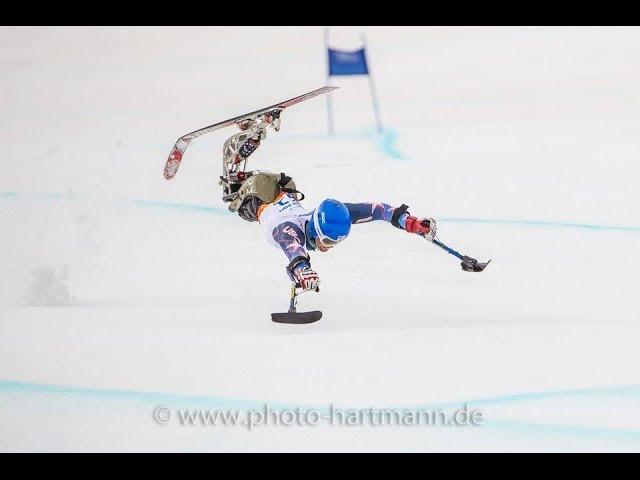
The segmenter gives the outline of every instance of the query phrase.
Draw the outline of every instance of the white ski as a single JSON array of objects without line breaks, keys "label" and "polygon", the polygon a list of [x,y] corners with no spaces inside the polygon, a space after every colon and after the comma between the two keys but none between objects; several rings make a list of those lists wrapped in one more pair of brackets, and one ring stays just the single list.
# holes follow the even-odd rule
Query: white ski
[{"label": "white ski", "polygon": [[191,141],[196,138],[203,135],[235,124],[240,125],[243,121],[257,118],[274,110],[278,112],[274,117],[276,119],[280,111],[288,107],[336,89],[339,87],[325,86],[320,88],[282,102],[245,114],[217,123],[202,128],[182,136],[177,140],[167,160],[164,171],[164,177],[168,180],[172,179],[176,174],[182,160],[183,156]]}]

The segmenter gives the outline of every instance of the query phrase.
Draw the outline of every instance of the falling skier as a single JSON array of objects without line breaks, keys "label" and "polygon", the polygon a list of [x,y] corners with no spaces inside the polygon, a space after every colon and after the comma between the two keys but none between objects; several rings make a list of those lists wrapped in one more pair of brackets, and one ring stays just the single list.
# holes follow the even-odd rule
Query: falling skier
[{"label": "falling skier", "polygon": [[352,225],[377,221],[386,221],[395,227],[420,236],[430,241],[434,240],[437,225],[433,218],[418,218],[409,214],[407,205],[402,205],[396,208],[384,203],[343,203],[334,199],[325,199],[315,209],[308,211],[299,203],[304,197],[296,188],[292,179],[283,173],[279,175],[265,172],[257,172],[247,178],[239,189],[236,198],[229,204],[229,210],[238,213],[242,219],[252,222],[259,222],[263,235],[267,241],[284,252],[290,262],[286,269],[292,281],[296,282],[303,291],[315,290],[319,292],[320,279],[318,273],[312,269],[308,251],[326,252],[347,238]]},{"label": "falling skier", "polygon": [[286,270],[292,282],[289,313],[272,313],[272,321],[284,323],[310,323],[319,320],[323,314],[318,311],[300,313],[296,311],[297,288],[307,291],[319,291],[320,281],[318,274],[312,269],[309,251],[327,252],[348,237],[352,225],[374,221],[386,221],[395,227],[420,236],[459,259],[463,270],[471,272],[482,272],[490,262],[479,262],[448,247],[436,238],[436,221],[429,217],[421,218],[410,215],[406,205],[395,207],[382,203],[345,203],[332,199],[326,199],[310,212],[299,203],[305,196],[297,190],[290,176],[257,171],[246,171],[246,162],[266,137],[268,127],[279,132],[282,111],[289,107],[331,91],[338,87],[325,86],[267,107],[204,127],[179,137],[172,149],[164,167],[164,176],[168,181],[175,177],[185,152],[193,139],[235,124],[241,131],[231,136],[223,145],[223,175],[219,177],[223,191],[223,201],[229,203],[229,209],[248,221],[259,222],[266,240],[286,253],[289,263]]}]

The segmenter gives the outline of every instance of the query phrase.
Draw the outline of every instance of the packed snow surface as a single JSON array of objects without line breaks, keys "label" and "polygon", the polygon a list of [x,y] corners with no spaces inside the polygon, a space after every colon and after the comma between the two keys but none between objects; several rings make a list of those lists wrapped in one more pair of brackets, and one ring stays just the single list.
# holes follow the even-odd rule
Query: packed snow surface
[{"label": "packed snow surface", "polygon": [[[638,320],[640,212],[640,28],[367,28],[369,59],[380,101],[384,133],[376,133],[366,77],[338,77],[331,82],[341,88],[332,94],[337,135],[327,136],[326,98],[319,97],[284,111],[280,133],[271,133],[249,162],[249,167],[292,175],[310,210],[324,198],[409,205],[412,214],[437,218],[439,239],[464,253],[493,263],[481,274],[462,272],[457,260],[431,244],[379,222],[355,226],[346,242],[326,254],[314,253],[311,261],[322,279],[321,292],[300,296],[300,310],[323,310],[323,320],[305,327],[273,324],[269,313],[287,310],[289,296],[284,254],[263,242],[257,227],[227,212],[220,198],[221,147],[231,128],[194,140],[175,178],[167,183],[161,172],[175,138],[198,128],[314,89],[326,83],[322,28],[242,28],[0,28],[0,333],[0,451],[638,451],[640,447],[640,326]],[[317,408],[374,409],[456,409],[466,404],[483,412],[482,426],[271,425],[253,428],[182,426],[175,409]],[[336,27],[330,34],[334,47],[358,49],[360,28]],[[165,405],[174,416],[164,425],[152,416]]]}]

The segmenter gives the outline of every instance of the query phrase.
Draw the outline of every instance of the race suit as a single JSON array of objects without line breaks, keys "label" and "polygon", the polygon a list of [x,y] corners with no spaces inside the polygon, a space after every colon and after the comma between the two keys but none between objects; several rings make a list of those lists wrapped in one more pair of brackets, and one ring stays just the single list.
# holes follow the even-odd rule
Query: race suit
[{"label": "race suit", "polygon": [[[267,242],[281,249],[287,256],[290,262],[298,257],[307,255],[307,250],[315,250],[315,245],[308,236],[306,226],[308,222],[312,221],[313,211],[307,211],[290,193],[281,193],[274,202],[262,205],[257,213],[263,235]],[[349,212],[352,224],[364,223],[381,220],[391,223],[395,208],[384,203],[344,203]],[[404,228],[404,215],[398,218],[399,227]]]}]

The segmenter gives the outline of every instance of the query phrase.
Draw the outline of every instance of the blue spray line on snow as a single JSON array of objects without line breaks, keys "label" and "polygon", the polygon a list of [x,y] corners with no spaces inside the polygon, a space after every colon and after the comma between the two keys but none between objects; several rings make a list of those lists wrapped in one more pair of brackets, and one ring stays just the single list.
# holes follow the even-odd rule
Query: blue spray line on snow
[{"label": "blue spray line on snow", "polygon": [[[442,217],[437,220],[442,223],[475,224],[482,224],[514,226],[561,228],[578,229],[600,231],[614,231],[634,233],[640,233],[640,226],[610,225],[588,224],[584,223],[521,219],[501,219],[479,218],[449,217]],[[140,207],[165,209],[197,212],[209,214],[230,214],[227,208],[197,204],[132,199],[123,202]],[[21,200],[44,201],[74,201],[85,197],[80,196],[66,195],[58,193],[32,193],[10,192],[0,192],[0,200],[15,201]]]},{"label": "blue spray line on snow", "polygon": [[[61,395],[74,398],[137,402],[149,404],[173,406],[181,408],[194,407],[204,407],[212,409],[262,410],[267,403],[271,410],[285,410],[298,408],[309,410],[324,411],[328,406],[318,407],[295,405],[282,402],[271,402],[210,396],[190,395],[120,389],[92,388],[44,384],[7,380],[0,380],[0,395]],[[379,407],[394,410],[414,410],[431,411],[457,409],[466,404],[473,409],[494,405],[507,405],[553,399],[573,399],[617,396],[626,399],[640,400],[640,386],[630,386],[567,390],[510,394],[471,400],[417,406]],[[611,428],[605,427],[535,423],[526,421],[495,419],[487,418],[482,427],[515,431],[526,434],[554,434],[567,436],[616,438],[626,440],[640,441],[640,430]],[[357,407],[335,406],[343,410],[351,410]]]},{"label": "blue spray line on snow", "polygon": [[521,225],[535,227],[545,227],[568,228],[593,230],[614,231],[640,232],[640,227],[633,226],[605,225],[565,222],[521,219],[493,219],[471,218],[442,217],[437,221],[447,223],[459,223],[505,225]]},{"label": "blue spray line on snow", "polygon": [[[87,388],[83,387],[67,386],[5,380],[0,380],[0,394],[22,393],[26,394],[63,395],[77,397],[131,401],[147,403],[172,404],[180,404],[196,406],[203,406],[231,408],[259,408],[265,404],[255,401],[218,397],[176,394],[157,392],[150,392],[121,389]],[[287,408],[280,404],[275,404],[274,408]]]},{"label": "blue spray line on snow", "polygon": [[208,206],[195,204],[177,203],[143,200],[131,200],[131,204],[142,207],[151,207],[168,209],[183,210],[201,212],[218,214],[229,213],[228,209],[219,207]]},{"label": "blue spray line on snow", "polygon": [[[0,394],[18,392],[40,394],[58,394],[78,396],[95,397],[153,402],[182,403],[186,405],[201,404],[212,406],[222,405],[232,408],[250,408],[261,407],[266,403],[275,408],[290,408],[294,405],[286,402],[272,402],[224,397],[130,390],[126,389],[95,388],[48,384],[10,380],[0,380]],[[615,396],[636,399],[640,399],[640,385],[620,386],[566,390],[555,390],[519,393],[472,399],[429,404],[394,406],[385,406],[379,408],[400,409],[445,409],[458,408],[465,404],[475,407],[512,404],[553,399],[563,399],[579,397],[598,397]],[[318,408],[307,405],[303,408]],[[342,408],[360,408],[351,406]]]},{"label": "blue spray line on snow", "polygon": [[33,193],[11,192],[0,192],[0,200],[25,200],[46,201],[50,201],[61,200],[66,199],[64,195],[60,193]]},{"label": "blue spray line on snow", "polygon": [[397,149],[396,145],[396,141],[398,136],[396,131],[391,129],[385,129],[379,140],[379,148],[384,154],[393,159],[402,160],[408,159]]}]

